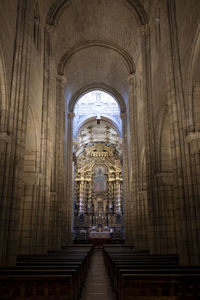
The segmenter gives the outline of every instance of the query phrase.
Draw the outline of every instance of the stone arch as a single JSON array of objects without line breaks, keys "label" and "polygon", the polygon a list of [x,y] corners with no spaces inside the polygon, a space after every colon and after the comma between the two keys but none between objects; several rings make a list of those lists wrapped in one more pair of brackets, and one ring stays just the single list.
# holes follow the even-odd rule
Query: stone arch
[{"label": "stone arch", "polygon": [[113,97],[114,97],[117,102],[119,105],[121,113],[124,113],[126,110],[126,106],[125,102],[122,97],[116,90],[109,86],[102,83],[94,83],[87,86],[86,86],[79,90],[71,97],[68,107],[69,112],[73,112],[76,102],[85,94],[93,90],[100,90],[105,92],[109,94]]},{"label": "stone arch", "polygon": [[192,50],[190,61],[188,76],[188,83],[189,81],[188,91],[187,108],[188,114],[187,119],[188,123],[188,127],[190,132],[195,131],[200,131],[200,26],[199,24],[196,34]]},{"label": "stone arch", "polygon": [[[60,17],[65,9],[71,4],[71,1],[67,0],[56,0],[52,5],[49,10],[46,18],[46,22],[47,24],[56,26],[56,25],[59,21]],[[141,25],[144,25],[148,23],[148,16],[144,8],[144,7],[139,0],[125,0],[125,2],[127,2],[134,11],[136,14],[138,23]]]},{"label": "stone arch", "polygon": [[133,60],[130,54],[126,51],[120,47],[114,44],[103,41],[98,40],[94,40],[92,41],[87,41],[79,44],[72,48],[66,53],[64,54],[59,63],[58,68],[58,73],[60,74],[64,74],[74,55],[75,55],[79,52],[85,49],[93,47],[102,47],[114,51],[122,60],[127,70],[128,74],[134,73],[135,71],[135,65]]},{"label": "stone arch", "polygon": [[6,132],[7,115],[8,111],[8,98],[7,91],[6,74],[4,62],[3,55],[1,49],[0,50],[0,132]]},{"label": "stone arch", "polygon": [[[110,126],[116,130],[120,137],[121,137],[121,132],[120,132],[118,127],[117,127],[113,121],[107,118],[102,116],[101,119],[106,122],[110,124]],[[77,134],[82,127],[86,125],[86,124],[91,122],[92,121],[97,119],[94,117],[92,117],[87,119],[77,128],[76,133]]]}]

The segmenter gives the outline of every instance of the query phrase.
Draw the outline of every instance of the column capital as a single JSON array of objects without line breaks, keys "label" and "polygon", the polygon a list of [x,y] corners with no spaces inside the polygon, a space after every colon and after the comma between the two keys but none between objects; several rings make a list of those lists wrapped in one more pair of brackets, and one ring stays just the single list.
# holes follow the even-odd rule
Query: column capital
[{"label": "column capital", "polygon": [[185,141],[188,145],[189,144],[190,149],[191,153],[191,154],[195,154],[200,153],[200,132],[191,132],[186,136]]},{"label": "column capital", "polygon": [[75,113],[73,112],[68,112],[68,118],[73,120],[74,116],[75,118]]},{"label": "column capital", "polygon": [[0,132],[0,141],[4,141],[5,143],[9,143],[10,142],[11,138],[8,134],[9,133],[4,132]]},{"label": "column capital", "polygon": [[57,76],[57,81],[63,85],[65,85],[67,82],[67,77],[63,74],[58,73]]},{"label": "column capital", "polygon": [[124,112],[122,112],[120,113],[120,117],[122,120],[126,118],[127,116],[127,114],[125,110]]},{"label": "column capital", "polygon": [[191,143],[193,141],[199,140],[200,138],[200,132],[191,132],[189,133],[188,133],[185,139],[186,143]]},{"label": "column capital", "polygon": [[130,73],[128,76],[128,81],[129,83],[133,83],[133,81],[134,81],[136,76],[135,73]]},{"label": "column capital", "polygon": [[49,33],[53,33],[55,28],[55,26],[47,23],[45,24],[45,28]]},{"label": "column capital", "polygon": [[142,24],[139,28],[139,29],[142,35],[143,34],[144,35],[149,29],[149,24]]}]

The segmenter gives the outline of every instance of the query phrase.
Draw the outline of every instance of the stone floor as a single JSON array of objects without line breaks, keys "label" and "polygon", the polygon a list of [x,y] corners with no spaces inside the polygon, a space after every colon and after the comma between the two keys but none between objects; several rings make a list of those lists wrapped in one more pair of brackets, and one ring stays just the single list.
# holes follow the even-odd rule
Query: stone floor
[{"label": "stone floor", "polygon": [[110,285],[110,281],[105,267],[102,251],[102,249],[96,249],[94,255],[93,255],[91,264],[89,269],[87,278],[85,282],[85,287],[84,285],[82,296],[80,300],[116,300],[115,294],[112,291],[112,289]]}]

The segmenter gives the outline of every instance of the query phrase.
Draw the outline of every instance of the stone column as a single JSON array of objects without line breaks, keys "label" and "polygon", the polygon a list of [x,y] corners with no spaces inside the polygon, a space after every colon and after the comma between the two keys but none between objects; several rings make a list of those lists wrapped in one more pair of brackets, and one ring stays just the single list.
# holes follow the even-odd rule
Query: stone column
[{"label": "stone column", "polygon": [[159,245],[158,229],[157,231],[159,216],[158,199],[157,190],[155,176],[156,167],[155,146],[155,138],[153,112],[152,86],[152,82],[151,78],[152,74],[151,65],[151,49],[150,30],[149,25],[145,25],[141,27],[142,60],[142,75],[144,102],[144,112],[145,140],[145,145],[146,167],[146,177],[148,209],[149,222],[148,226],[149,244],[149,250],[153,253],[159,253]]},{"label": "stone column", "polygon": [[38,199],[37,222],[37,241],[36,245],[38,253],[46,253],[48,250],[49,226],[50,195],[51,189],[51,180],[52,162],[53,152],[54,136],[52,136],[53,116],[53,108],[54,102],[52,96],[52,87],[53,83],[52,76],[52,68],[51,53],[50,48],[52,31],[54,27],[47,24],[44,30],[44,65],[43,84],[42,107],[42,117],[41,132],[40,155],[40,169],[41,177],[39,181],[39,195]]},{"label": "stone column", "polygon": [[138,229],[138,233],[139,237],[138,246],[140,249],[144,249],[148,250],[149,248],[149,235],[148,237],[149,221],[148,208],[147,191],[145,190],[139,190],[138,192],[140,205],[139,209],[140,219],[140,224]]},{"label": "stone column", "polygon": [[138,99],[137,90],[137,82],[138,80],[136,74],[130,74],[128,78],[130,88],[129,93],[129,104],[128,108],[129,114],[129,144],[128,142],[129,148],[129,160],[130,158],[129,165],[129,190],[130,216],[130,220],[129,220],[131,228],[130,235],[130,242],[137,246],[139,239],[138,235],[139,217],[138,213],[139,209],[139,196],[137,192],[138,190],[139,167],[138,146],[138,142],[137,119],[137,103]]},{"label": "stone column", "polygon": [[63,208],[63,225],[62,244],[68,245],[67,244],[72,244],[72,228],[73,224],[72,224],[73,202],[73,176],[72,167],[73,157],[72,148],[73,126],[73,119],[75,115],[73,112],[68,112],[67,118],[66,121],[67,122],[66,127],[67,132],[66,135],[65,147],[66,147],[64,156],[66,160],[65,173],[66,179],[65,184],[65,196]]},{"label": "stone column", "polygon": [[186,145],[189,149],[189,155],[191,167],[191,174],[189,179],[190,197],[188,205],[187,210],[190,216],[190,220],[188,225],[190,226],[190,237],[192,241],[191,257],[190,256],[191,264],[196,264],[196,265],[200,263],[200,238],[199,234],[200,222],[200,132],[189,132],[186,137]]},{"label": "stone column", "polygon": [[7,211],[9,207],[8,205],[8,201],[5,197],[4,198],[2,193],[4,188],[6,172],[6,163],[5,165],[7,152],[8,143],[10,143],[10,136],[5,132],[1,132],[0,135],[0,167],[1,165],[0,172],[0,189],[1,193],[0,204],[0,243],[1,247],[0,248],[0,255],[2,263],[2,265],[5,261],[6,257],[7,244],[6,246],[6,238],[8,233],[7,230],[9,223],[9,221],[6,216],[7,216]]},{"label": "stone column", "polygon": [[176,253],[177,251],[176,247],[175,224],[174,206],[173,187],[173,173],[171,172],[161,172],[156,174],[156,177],[158,181],[158,196],[159,218],[159,228],[158,226],[160,244],[159,251],[159,253],[164,254]]},{"label": "stone column", "polygon": [[[185,104],[184,97],[181,72],[179,46],[177,34],[176,9],[175,2],[174,0],[168,1],[165,14],[164,24],[166,47],[165,67],[166,71],[168,94],[168,103],[171,127],[171,134],[172,154],[173,168],[174,200],[175,212],[176,240],[178,252],[180,255],[180,262],[183,264],[197,264],[200,262],[199,249],[199,243],[200,239],[197,231],[199,231],[199,216],[197,216],[197,211],[199,211],[199,194],[195,196],[195,191],[196,185],[191,181],[193,177],[193,171],[195,167],[195,159],[192,163],[192,158],[190,154],[192,144],[185,142],[189,140],[190,132],[188,132],[188,138],[185,137],[186,129],[187,125],[186,120]],[[200,161],[198,157],[196,161]]]},{"label": "stone column", "polygon": [[191,167],[191,171],[189,181],[189,186],[191,195],[189,203],[190,220],[189,224],[192,232],[191,236],[193,241],[193,244],[191,254],[191,264],[200,264],[200,237],[199,233],[200,223],[200,82],[193,82],[192,103],[192,128],[188,123],[187,129],[187,133],[185,141],[186,142],[185,146],[189,153],[188,158]]},{"label": "stone column", "polygon": [[130,217],[129,212],[130,214],[129,197],[129,180],[128,155],[128,151],[127,132],[128,128],[127,123],[127,116],[126,112],[122,112],[120,116],[122,120],[122,136],[123,140],[122,144],[123,162],[123,194],[124,214],[125,218],[124,219],[125,235],[125,239],[126,243],[129,243],[130,239],[130,233],[131,229],[130,222]]},{"label": "stone column", "polygon": [[25,172],[23,182],[24,180],[24,190],[22,200],[21,212],[20,221],[20,253],[23,254],[31,254],[36,253],[36,233],[35,235],[37,228],[37,211],[38,207],[37,206],[38,190],[38,184],[40,176],[40,174],[32,172]]},{"label": "stone column", "polygon": [[65,169],[64,160],[64,142],[65,120],[65,105],[64,88],[67,82],[65,75],[58,74],[56,81],[56,113],[55,136],[54,156],[52,166],[51,184],[50,205],[50,221],[51,223],[49,229],[49,249],[55,250],[61,248],[62,243],[61,239],[62,239],[63,209],[65,196],[64,197],[65,183],[65,174],[64,167]]},{"label": "stone column", "polygon": [[2,244],[0,248],[6,249],[6,257],[2,256],[2,264],[15,264],[16,260],[16,256],[19,251],[19,224],[22,194],[23,190],[23,186],[22,182],[23,178],[23,166],[25,142],[25,135],[27,123],[27,112],[29,97],[29,77],[30,71],[28,67],[30,63],[31,49],[31,31],[30,31],[32,24],[30,16],[33,8],[31,1],[20,0],[18,3],[18,13],[16,27],[15,52],[13,58],[11,91],[11,95],[9,100],[8,123],[7,131],[11,137],[10,143],[6,146],[1,143],[1,148],[6,148],[6,155],[4,161],[4,180],[1,192],[1,202],[4,207],[3,216],[4,220],[3,221],[4,234],[2,238]]}]

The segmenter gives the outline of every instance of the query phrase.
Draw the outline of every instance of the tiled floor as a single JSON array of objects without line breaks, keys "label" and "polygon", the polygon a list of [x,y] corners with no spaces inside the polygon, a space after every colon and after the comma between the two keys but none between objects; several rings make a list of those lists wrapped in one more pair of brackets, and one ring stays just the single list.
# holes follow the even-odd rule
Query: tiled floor
[{"label": "tiled floor", "polygon": [[101,249],[97,249],[94,254],[92,258],[92,261],[89,269],[87,278],[85,282],[85,285],[83,289],[83,293],[81,299],[82,300],[116,300],[116,298],[114,294],[110,285],[110,281],[105,266],[103,258],[102,250]]}]

